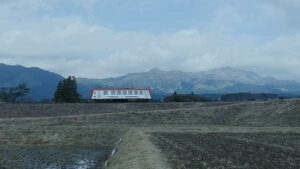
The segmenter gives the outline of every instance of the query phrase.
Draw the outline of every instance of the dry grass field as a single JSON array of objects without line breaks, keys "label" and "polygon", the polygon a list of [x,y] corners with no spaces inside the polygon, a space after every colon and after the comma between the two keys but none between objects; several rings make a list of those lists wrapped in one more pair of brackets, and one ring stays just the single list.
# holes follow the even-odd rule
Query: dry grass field
[{"label": "dry grass field", "polygon": [[300,160],[300,100],[280,100],[267,102],[217,103],[116,103],[84,104],[0,104],[0,169],[26,169],[31,168],[36,169],[45,168],[49,169],[72,168],[80,169],[97,168],[123,169],[127,168],[134,169],[161,169],[222,168],[299,168]]}]

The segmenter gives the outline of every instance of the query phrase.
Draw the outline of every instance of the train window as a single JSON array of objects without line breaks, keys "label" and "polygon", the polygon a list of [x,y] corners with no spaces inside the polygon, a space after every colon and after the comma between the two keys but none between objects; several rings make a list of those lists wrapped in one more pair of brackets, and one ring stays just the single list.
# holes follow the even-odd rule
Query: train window
[{"label": "train window", "polygon": [[115,91],[111,91],[111,95],[115,95],[116,92]]},{"label": "train window", "polygon": [[128,95],[133,95],[133,91],[128,91]]},{"label": "train window", "polygon": [[122,95],[127,95],[127,91],[122,91]]},{"label": "train window", "polygon": [[143,95],[143,91],[139,91],[139,95]]},{"label": "train window", "polygon": [[104,91],[103,94],[104,95],[108,95],[108,91]]},{"label": "train window", "polygon": [[121,95],[121,91],[117,91],[117,95]]},{"label": "train window", "polygon": [[138,91],[134,91],[134,95],[138,95]]}]

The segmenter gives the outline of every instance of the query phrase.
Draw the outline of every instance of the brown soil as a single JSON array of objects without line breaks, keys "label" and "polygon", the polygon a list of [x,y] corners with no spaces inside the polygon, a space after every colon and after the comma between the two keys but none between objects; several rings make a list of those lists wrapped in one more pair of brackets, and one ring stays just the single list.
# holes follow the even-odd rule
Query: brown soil
[{"label": "brown soil", "polygon": [[[291,168],[300,168],[300,148],[299,143],[300,134],[246,134],[235,134],[215,133],[203,134],[181,133],[154,133],[152,139],[161,149],[164,154],[168,157],[168,160],[174,169],[190,169],[220,168],[224,168],[236,169],[241,168],[245,169],[256,168],[274,169]],[[277,138],[281,138],[284,137],[284,140],[277,140]],[[257,139],[261,140],[263,141],[257,141]],[[285,144],[287,140],[289,143]]]}]

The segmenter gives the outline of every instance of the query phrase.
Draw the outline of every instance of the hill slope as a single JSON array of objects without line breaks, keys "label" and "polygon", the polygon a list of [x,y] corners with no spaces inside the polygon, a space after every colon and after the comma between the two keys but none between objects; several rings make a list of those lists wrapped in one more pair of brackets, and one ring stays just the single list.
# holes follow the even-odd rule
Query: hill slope
[{"label": "hill slope", "polygon": [[[254,127],[263,126],[267,126],[300,127],[300,99],[293,99],[291,100],[281,100],[262,102],[249,102],[225,104],[220,102],[216,103],[178,103],[151,103],[133,104],[127,103],[105,104],[39,104],[31,106],[27,104],[20,104],[16,105],[6,104],[0,105],[0,122],[3,123],[5,118],[9,118],[7,122],[16,121],[41,122],[45,121],[54,122],[60,122],[63,124],[69,124],[79,121],[83,124],[117,124],[132,124],[136,125],[140,124],[144,125],[159,124],[200,125],[243,126],[250,126]],[[24,119],[19,117],[30,117]],[[31,117],[42,117],[40,118],[29,118]],[[62,117],[55,117],[57,116],[64,116]]]},{"label": "hill slope", "polygon": [[56,89],[56,87],[59,81],[63,79],[63,77],[57,74],[34,67],[28,68],[21,66],[14,66],[2,64],[0,62],[0,87],[12,87],[16,86],[21,83],[25,83],[31,90],[29,96],[30,97],[35,100],[46,99],[53,98],[54,93]]}]

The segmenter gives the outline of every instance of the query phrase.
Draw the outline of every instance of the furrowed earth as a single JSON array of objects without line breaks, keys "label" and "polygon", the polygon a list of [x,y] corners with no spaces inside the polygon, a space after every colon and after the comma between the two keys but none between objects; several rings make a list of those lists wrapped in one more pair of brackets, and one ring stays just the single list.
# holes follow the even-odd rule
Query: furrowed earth
[{"label": "furrowed earth", "polygon": [[300,100],[280,100],[264,102],[218,103],[122,103],[74,104],[0,104],[0,169],[39,169],[43,168],[52,169],[90,169],[106,168],[113,169],[182,169],[205,168],[296,168],[300,168]]}]

